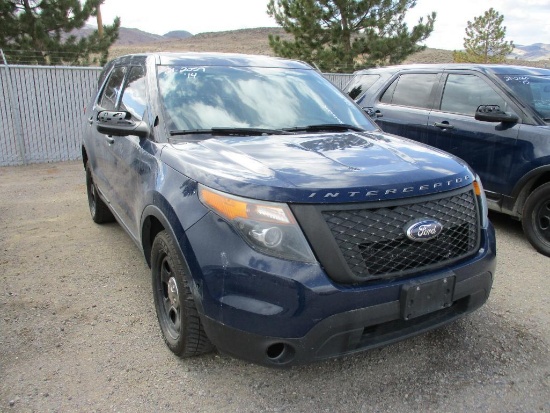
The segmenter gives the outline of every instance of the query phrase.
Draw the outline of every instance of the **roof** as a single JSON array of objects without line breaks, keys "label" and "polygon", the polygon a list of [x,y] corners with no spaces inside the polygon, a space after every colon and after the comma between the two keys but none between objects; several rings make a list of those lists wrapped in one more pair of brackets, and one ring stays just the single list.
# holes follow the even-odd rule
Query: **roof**
[{"label": "roof", "polygon": [[154,56],[158,63],[163,65],[212,66],[252,67],[271,67],[293,69],[311,69],[313,68],[304,62],[259,55],[251,55],[230,53],[190,52],[170,53],[165,52],[161,53],[146,53],[122,56],[116,59],[117,62],[135,61],[137,59],[142,59],[150,56]]},{"label": "roof", "polygon": [[405,70],[475,70],[493,74],[534,75],[545,75],[550,76],[550,69],[536,68],[523,66],[509,65],[466,63],[451,63],[447,64],[419,64],[399,65],[368,69],[358,70],[355,74],[378,73],[394,73],[398,71]]}]

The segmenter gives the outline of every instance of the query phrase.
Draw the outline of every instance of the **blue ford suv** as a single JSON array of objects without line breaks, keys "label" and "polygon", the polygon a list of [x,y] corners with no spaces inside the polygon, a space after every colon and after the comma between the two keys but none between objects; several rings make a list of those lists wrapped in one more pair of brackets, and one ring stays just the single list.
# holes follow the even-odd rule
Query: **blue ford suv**
[{"label": "blue ford suv", "polygon": [[488,219],[486,200],[479,179],[464,162],[442,151],[382,133],[347,96],[305,63],[257,56],[184,53],[124,56],[108,63],[99,79],[97,93],[89,104],[82,151],[90,212],[96,224],[116,219],[139,247],[151,269],[154,301],[160,327],[167,346],[180,357],[194,356],[214,349],[263,365],[283,367],[352,353],[401,340],[447,323],[480,307],[489,297],[495,270],[495,233]]},{"label": "blue ford suv", "polygon": [[358,102],[384,131],[412,139],[447,151],[465,160],[481,178],[485,188],[490,208],[521,220],[525,234],[532,245],[541,253],[550,256],[550,70],[517,66],[497,65],[449,64],[445,65],[406,65],[358,71],[346,88],[347,93]]}]

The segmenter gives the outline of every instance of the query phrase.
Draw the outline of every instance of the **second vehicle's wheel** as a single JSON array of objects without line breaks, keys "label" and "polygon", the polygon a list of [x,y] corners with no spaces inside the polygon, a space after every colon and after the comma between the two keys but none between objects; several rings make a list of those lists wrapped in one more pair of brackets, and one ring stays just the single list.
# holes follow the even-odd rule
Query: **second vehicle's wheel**
[{"label": "second vehicle's wheel", "polygon": [[526,200],[523,211],[522,224],[524,231],[529,241],[538,252],[550,257],[550,183],[546,183],[533,191]]},{"label": "second vehicle's wheel", "polygon": [[114,217],[111,212],[107,206],[100,197],[92,177],[91,168],[88,160],[85,167],[86,173],[86,181],[88,202],[91,215],[94,222],[99,224],[114,221]]},{"label": "second vehicle's wheel", "polygon": [[202,326],[196,306],[186,278],[188,267],[180,258],[177,252],[177,246],[169,234],[165,231],[161,231],[155,238],[152,246],[151,257],[151,265],[154,300],[158,319],[165,342],[172,352],[182,358],[196,356],[213,350],[213,346],[207,337]]}]

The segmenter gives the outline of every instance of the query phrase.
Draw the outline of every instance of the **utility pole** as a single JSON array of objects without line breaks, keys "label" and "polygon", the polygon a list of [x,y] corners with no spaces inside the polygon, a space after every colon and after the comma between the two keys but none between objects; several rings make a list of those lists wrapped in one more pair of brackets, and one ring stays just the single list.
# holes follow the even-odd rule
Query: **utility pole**
[{"label": "utility pole", "polygon": [[99,4],[98,3],[97,10],[97,17],[98,34],[101,39],[103,36],[103,26],[102,22],[101,9],[100,10],[101,5]]}]

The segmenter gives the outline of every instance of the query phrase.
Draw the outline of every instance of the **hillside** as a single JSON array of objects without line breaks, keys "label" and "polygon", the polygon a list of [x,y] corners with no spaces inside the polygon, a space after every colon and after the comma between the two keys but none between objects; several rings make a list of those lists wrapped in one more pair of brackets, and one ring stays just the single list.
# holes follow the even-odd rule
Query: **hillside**
[{"label": "hillside", "polygon": [[[182,39],[193,36],[191,33],[183,30],[169,32],[163,35],[159,35],[143,31],[139,29],[135,28],[119,27],[119,37],[113,46],[132,46],[162,42],[168,40]],[[92,25],[88,24],[78,30],[74,30],[69,34],[75,36],[78,38],[91,35],[96,29],[96,27]],[[63,35],[64,39],[69,35]]]},{"label": "hillside", "polygon": [[[232,31],[202,33],[182,39],[167,39],[167,36],[157,36],[161,39],[144,42],[125,43],[117,42],[110,50],[110,58],[132,53],[155,52],[182,52],[186,51],[199,52],[217,52],[268,55],[273,56],[274,54],[269,45],[268,37],[270,34],[279,36],[283,38],[291,38],[280,28],[271,27],[267,28],[244,29]],[[435,49],[428,49],[410,56],[402,63],[449,63],[453,61],[451,50]],[[513,55],[517,58],[507,60],[509,64],[514,64],[526,66],[545,67],[550,65],[550,54],[545,60],[529,60],[527,56]],[[550,48],[550,45],[542,45]]]},{"label": "hillside", "polygon": [[214,52],[273,55],[268,39],[269,34],[278,35],[282,37],[289,37],[281,28],[256,28],[254,29],[246,29],[231,31],[202,33],[183,39],[169,39],[163,38],[162,42],[151,42],[133,45],[125,44],[116,44],[110,48],[110,57],[115,57],[130,53],[155,52],[181,52],[185,51],[200,52]]},{"label": "hillside", "polygon": [[536,43],[534,44],[525,46],[523,45],[516,45],[511,55],[512,58],[516,58],[526,60],[531,60],[535,61],[544,60],[550,60],[550,44]]}]

